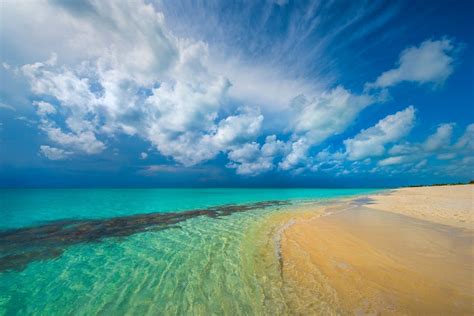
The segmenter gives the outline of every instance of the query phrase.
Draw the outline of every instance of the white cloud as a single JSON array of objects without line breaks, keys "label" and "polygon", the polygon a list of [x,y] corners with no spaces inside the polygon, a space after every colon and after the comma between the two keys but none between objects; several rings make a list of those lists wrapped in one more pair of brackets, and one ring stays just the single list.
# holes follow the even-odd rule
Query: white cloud
[{"label": "white cloud", "polygon": [[[18,43],[26,42],[19,39],[30,38],[38,43],[38,49],[28,53],[28,63],[19,68],[30,83],[32,92],[48,101],[34,102],[39,120],[39,127],[56,147],[56,153],[69,156],[74,153],[97,154],[106,149],[107,140],[122,134],[133,135],[150,142],[157,151],[187,167],[212,159],[221,153],[228,156],[230,168],[235,168],[238,174],[252,175],[271,170],[277,166],[282,170],[305,170],[309,167],[322,166],[323,152],[314,157],[309,157],[310,151],[331,137],[344,132],[367,106],[383,100],[383,93],[358,95],[340,86],[324,92],[324,82],[311,82],[283,71],[271,61],[254,64],[237,56],[221,56],[219,61],[205,42],[176,37],[166,27],[163,14],[156,11],[156,7],[141,0],[122,2],[92,0],[79,3],[38,1],[30,6],[11,3],[6,5],[8,31],[19,25]],[[440,83],[450,75],[454,45],[448,40],[424,42],[420,47],[408,49],[401,54],[399,67],[381,75],[375,85],[382,87],[393,85],[402,80]],[[402,137],[409,129],[409,122],[391,127],[388,116],[377,125],[358,134],[346,148],[350,159],[362,159],[369,152],[384,153],[385,145]],[[441,66],[432,68],[430,72],[406,68],[419,57],[425,62],[436,60]],[[267,137],[263,145],[256,142],[264,133],[290,136],[287,142],[279,141],[275,135]],[[343,152],[339,151],[327,157],[335,165],[342,163]],[[150,167],[150,172],[174,171],[166,166]],[[469,140],[459,140],[459,146],[468,146]],[[16,15],[23,23],[11,20],[11,15]],[[141,159],[146,159],[148,154],[140,153]]]},{"label": "white cloud", "polygon": [[305,137],[303,137],[289,144],[289,152],[279,164],[279,168],[283,170],[289,170],[294,168],[299,165],[307,163],[308,157],[308,152],[311,146],[307,141]]},{"label": "white cloud", "polygon": [[259,134],[264,117],[260,113],[258,109],[246,107],[241,109],[239,114],[227,117],[219,122],[216,133],[212,136],[212,140],[216,145],[217,147],[224,148],[232,145],[236,142],[243,142],[255,137]]},{"label": "white cloud", "polygon": [[464,133],[457,141],[454,146],[457,150],[461,150],[464,149],[470,151],[471,155],[474,150],[474,124],[469,124],[466,128]]},{"label": "white cloud", "polygon": [[46,125],[41,127],[43,131],[45,131],[51,141],[52,141],[67,148],[70,148],[88,154],[96,154],[102,152],[106,147],[104,143],[96,139],[96,137],[93,132],[89,131],[80,132],[76,133],[67,133],[63,132],[60,128]]},{"label": "white cloud", "polygon": [[380,160],[378,163],[379,166],[384,166],[395,165],[400,164],[406,161],[406,157],[404,156],[392,156],[394,157],[390,157]]},{"label": "white cloud", "polygon": [[145,160],[148,158],[148,154],[145,152],[141,152],[140,155],[140,159]]},{"label": "white cloud", "polygon": [[207,47],[201,43],[185,49],[176,68],[177,79],[173,82],[162,83],[159,87],[153,90],[152,94],[145,102],[144,136],[153,143],[162,154],[173,157],[176,161],[189,166],[212,158],[218,153],[220,148],[205,148],[211,144],[213,135],[217,131],[216,121],[218,117],[218,112],[229,87],[229,83],[225,78],[213,75],[206,70],[203,59],[207,56]]},{"label": "white cloud", "polygon": [[45,145],[41,145],[40,147],[40,151],[42,155],[51,160],[61,160],[65,159],[73,153],[69,152],[59,148],[52,147]]},{"label": "white cloud", "polygon": [[151,176],[158,173],[176,173],[181,172],[187,170],[183,168],[184,167],[169,165],[148,165],[150,166],[145,166],[139,173],[146,175]]},{"label": "white cloud", "polygon": [[388,154],[393,155],[404,155],[412,153],[416,150],[417,150],[414,146],[409,143],[403,143],[401,144],[396,144],[388,150]]},{"label": "white cloud", "polygon": [[315,160],[320,162],[337,161],[341,161],[345,159],[346,157],[346,155],[342,152],[330,152],[328,148],[326,148],[318,153],[315,158]]},{"label": "white cloud", "polygon": [[[310,163],[309,151],[312,147],[321,143],[328,138],[344,131],[364,108],[376,102],[383,102],[386,98],[386,91],[382,89],[379,95],[370,94],[355,95],[342,87],[338,87],[330,91],[324,92],[319,96],[309,99],[303,95],[293,100],[293,115],[291,121],[292,140],[290,151],[280,164],[280,169],[287,170]],[[418,47],[411,47],[401,52],[398,68],[383,73],[374,84],[367,83],[367,87],[374,87],[385,88],[402,81],[415,81],[421,83],[429,82],[437,84],[441,84],[453,71],[454,54],[455,46],[448,38],[437,41],[427,40]],[[361,132],[353,138],[344,141],[347,156],[349,160],[358,160],[370,157],[383,155],[387,144],[395,142],[406,136],[414,125],[415,111],[412,106],[380,121],[377,125]],[[402,150],[402,147],[392,148],[393,154]],[[409,146],[403,150],[413,150]],[[320,163],[316,163],[313,167],[317,168]]]},{"label": "white cloud", "polygon": [[[317,154],[314,159],[314,163],[311,168],[312,171],[326,171],[324,172],[338,171],[342,170],[345,175],[348,171],[343,169],[343,165],[346,159],[346,155],[341,151],[331,152],[328,147]],[[357,171],[352,167],[351,172]]]},{"label": "white cloud", "polygon": [[369,105],[375,102],[374,97],[367,95],[355,95],[341,86],[336,87],[336,88],[311,99],[308,99],[302,95],[296,98],[293,102],[293,108],[294,114],[291,119],[292,131],[298,135],[304,135],[310,144],[318,144],[325,140],[329,137],[343,132],[353,121],[360,111]]},{"label": "white cloud", "polygon": [[[468,125],[463,135],[452,145],[451,142],[452,135],[455,124],[451,123],[439,124],[435,133],[428,136],[424,142],[411,144],[407,143],[394,145],[388,152],[391,156],[379,161],[378,165],[384,167],[401,164],[408,166],[420,162],[412,167],[411,172],[415,172],[426,166],[429,158],[432,157],[442,161],[450,161],[451,164],[460,164],[461,168],[465,168],[467,165],[462,163],[462,159],[471,157],[474,147],[472,141],[474,134],[474,124]],[[448,173],[458,172],[448,166],[436,164],[437,172]]]},{"label": "white cloud", "polygon": [[283,153],[287,150],[287,145],[285,142],[278,140],[276,135],[266,136],[265,142],[262,147],[261,150],[263,156],[270,157],[274,157]]},{"label": "white cloud", "polygon": [[[53,119],[49,116],[58,112],[52,104],[42,101],[32,103],[37,107],[36,111],[40,119],[39,128],[44,132],[45,132],[49,139],[57,144],[69,149],[74,150],[88,154],[95,154],[103,151],[106,147],[104,143],[97,139],[96,134],[96,122],[84,118],[87,113],[81,115],[71,115],[66,118],[65,122],[70,131],[65,131],[64,128],[59,127]],[[36,80],[34,84],[42,86],[42,81],[41,77]],[[69,113],[75,113],[82,112],[82,108],[78,111],[73,111]],[[78,104],[74,105],[79,108]],[[72,153],[70,150],[68,153]]]},{"label": "white cloud", "polygon": [[437,129],[435,133],[429,136],[423,144],[423,148],[428,151],[435,151],[442,148],[447,147],[450,145],[454,123],[449,123],[447,124],[440,124]]},{"label": "white cloud", "polygon": [[341,133],[354,121],[357,116],[363,109],[377,101],[378,96],[360,95],[356,95],[338,85],[335,89],[323,93],[317,97],[309,99],[302,95],[293,100],[292,108],[293,112],[290,118],[291,130],[293,132],[290,150],[288,154],[279,165],[282,170],[288,170],[307,163],[308,157],[308,152],[311,147],[321,143],[330,137]]},{"label": "white cloud", "polygon": [[416,164],[414,168],[416,169],[420,169],[426,167],[428,162],[427,159],[424,159],[422,160]]},{"label": "white cloud", "polygon": [[79,78],[73,71],[68,68],[56,69],[54,63],[48,62],[37,62],[33,64],[27,64],[21,67],[22,72],[30,81],[32,91],[37,94],[44,95],[49,95],[55,97],[64,106],[69,108],[73,111],[79,111],[84,112],[91,109],[95,102],[95,95],[89,90],[90,83],[87,78]]},{"label": "white cloud", "polygon": [[[194,165],[213,158],[220,152],[226,152],[236,144],[246,142],[258,136],[264,118],[255,107],[243,107],[235,114],[219,119],[219,112],[228,96],[230,81],[210,70],[208,60],[209,53],[207,45],[203,42],[186,40],[174,37],[166,30],[161,13],[156,12],[152,6],[139,1],[132,1],[135,7],[131,8],[129,3],[121,4],[105,1],[89,3],[81,14],[77,14],[75,6],[64,4],[72,26],[76,27],[72,33],[78,45],[93,46],[92,52],[83,55],[84,61],[75,66],[58,66],[56,55],[52,56],[48,62],[27,64],[21,67],[23,73],[30,81],[32,91],[39,95],[53,96],[59,103],[62,117],[53,117],[55,106],[37,102],[37,113],[42,118],[40,127],[56,144],[89,154],[95,154],[105,149],[105,144],[98,138],[123,133],[139,136],[151,142],[159,152],[187,166]],[[105,40],[95,46],[88,42],[92,31],[97,32],[97,40]],[[147,95],[139,96],[142,89],[149,89]],[[63,120],[67,124],[61,125],[59,120]],[[103,42],[111,44],[104,47]]]},{"label": "white cloud", "polygon": [[103,67],[107,67],[113,64],[113,68],[119,72],[128,74],[134,80],[143,83],[155,78],[157,74],[162,74],[173,61],[175,48],[164,28],[164,16],[155,10],[152,4],[134,0],[122,2],[91,0],[79,3],[64,1],[55,1],[39,0],[34,2],[20,3],[13,1],[2,1],[2,9],[4,20],[2,27],[4,34],[15,34],[15,37],[5,36],[5,40],[23,54],[25,60],[35,60],[42,59],[52,51],[58,52],[58,59],[71,64],[93,59],[100,59]]},{"label": "white cloud", "polygon": [[323,87],[322,83],[314,82],[310,82],[300,79],[294,79],[286,72],[281,71],[274,65],[267,65],[262,62],[256,64],[228,58],[223,58],[223,62],[215,58],[209,66],[214,72],[218,72],[224,75],[232,84],[229,90],[229,96],[234,99],[244,104],[251,105],[258,105],[268,115],[279,113],[286,111],[294,98],[299,95],[305,95],[310,96],[320,92]]},{"label": "white cloud", "polygon": [[367,129],[363,130],[353,138],[344,140],[344,143],[349,160],[360,160],[369,157],[380,156],[385,153],[385,145],[397,141],[408,134],[414,125],[415,117],[415,110],[413,106],[409,106],[409,107],[392,115],[389,115],[382,119],[375,125]]},{"label": "white cloud", "polygon": [[[54,105],[37,102],[37,113],[41,120],[40,127],[52,141],[72,151],[93,154],[100,152],[107,147],[101,139],[123,133],[137,136],[150,141],[159,152],[186,166],[191,166],[213,158],[221,152],[226,153],[236,150],[236,146],[254,141],[262,131],[264,116],[255,106],[261,102],[267,113],[276,108],[292,120],[288,132],[293,135],[287,146],[291,150],[280,164],[280,169],[291,169],[304,162],[309,149],[328,138],[345,130],[363,108],[374,102],[373,97],[366,95],[356,96],[341,86],[323,93],[317,91],[321,86],[298,79],[292,79],[272,66],[244,64],[239,58],[221,58],[224,62],[211,61],[207,43],[174,37],[166,28],[163,15],[152,6],[139,0],[122,3],[107,1],[92,1],[82,4],[38,2],[35,6],[37,25],[47,27],[37,19],[50,20],[54,30],[50,35],[38,34],[58,53],[45,62],[34,62],[21,67],[22,73],[29,79],[32,91],[39,96],[46,95],[55,99]],[[260,147],[261,168],[270,167],[268,152],[274,144],[269,141]],[[251,104],[236,111],[225,106],[229,98]],[[9,6],[7,10],[16,10],[18,16],[29,16],[31,9],[22,5],[17,8]],[[245,166],[257,161],[233,161],[241,165],[237,172],[244,170]],[[281,147],[281,141],[274,141]]]},{"label": "white cloud", "polygon": [[[152,142],[162,154],[173,157],[175,160],[186,166],[191,166],[213,158],[220,152],[224,152],[230,149],[237,144],[245,142],[256,137],[260,131],[261,124],[263,120],[263,116],[259,113],[257,109],[243,108],[240,113],[233,115],[221,120],[217,125],[215,122],[215,117],[216,113],[206,113],[209,114],[194,119],[190,122],[197,125],[190,129],[170,131],[166,124],[160,125],[160,120],[155,120],[150,122],[149,133],[149,138]],[[192,112],[185,112],[181,115],[192,115]]]},{"label": "white cloud", "polygon": [[410,47],[404,50],[400,55],[397,67],[381,74],[374,83],[366,84],[367,88],[384,88],[392,86],[404,81],[415,82],[422,84],[427,83],[441,84],[450,76],[453,71],[454,53],[455,47],[451,40],[445,39],[435,41],[431,40],[426,40],[417,47]]},{"label": "white cloud", "polygon": [[[191,166],[213,158],[220,152],[227,152],[237,144],[248,142],[259,135],[263,119],[257,107],[241,107],[235,114],[219,118],[219,112],[227,99],[230,82],[224,77],[212,71],[208,59],[209,53],[207,45],[203,42],[180,39],[173,36],[166,30],[161,13],[155,11],[153,7],[140,1],[133,1],[133,10],[130,3],[118,4],[111,1],[92,2],[82,9],[94,14],[78,14],[76,6],[61,4],[67,13],[68,22],[74,30],[70,35],[77,40],[77,45],[91,46],[93,51],[83,54],[84,61],[76,66],[59,66],[55,54],[46,62],[37,62],[21,67],[23,74],[29,79],[33,93],[55,97],[62,111],[56,111],[56,107],[50,104],[37,102],[37,113],[41,119],[40,127],[53,142],[76,151],[92,154],[100,152],[107,146],[98,138],[121,133],[139,136],[151,142],[161,154],[168,156],[186,166]],[[138,95],[143,88],[148,90],[147,95]],[[105,47],[103,42],[111,44]],[[54,10],[50,5],[47,10]],[[97,35],[90,35],[93,30]]]},{"label": "white cloud", "polygon": [[260,155],[260,145],[254,142],[252,143],[248,143],[244,145],[230,151],[228,155],[229,159],[234,162],[228,164],[228,167],[238,169],[235,171],[239,174],[254,174],[261,171],[265,171],[271,169],[273,165],[268,159],[263,159]]},{"label": "white cloud", "polygon": [[264,172],[272,170],[275,166],[273,162],[276,156],[282,154],[285,150],[286,145],[283,141],[277,140],[276,135],[266,136],[265,144],[262,146],[254,142],[245,144],[229,151],[228,158],[232,161],[227,164],[227,168],[235,168],[237,174],[254,176]]},{"label": "white cloud", "polygon": [[40,117],[44,117],[50,114],[55,114],[56,112],[56,111],[55,107],[51,104],[47,102],[41,101],[37,102],[33,102],[34,105],[38,107],[37,108],[36,112]]}]

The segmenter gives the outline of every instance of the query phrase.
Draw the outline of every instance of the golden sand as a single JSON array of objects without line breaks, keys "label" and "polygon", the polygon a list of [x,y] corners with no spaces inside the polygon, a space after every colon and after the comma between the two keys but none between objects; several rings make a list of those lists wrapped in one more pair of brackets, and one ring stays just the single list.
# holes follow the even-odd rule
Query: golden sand
[{"label": "golden sand", "polygon": [[[388,198],[384,198],[384,211],[376,211],[373,205],[355,205],[351,208],[322,217],[292,217],[291,225],[286,225],[280,233],[277,246],[280,252],[282,280],[286,303],[292,314],[395,314],[424,315],[474,315],[474,253],[472,228],[459,228],[461,221],[454,227],[450,217],[443,215],[451,226],[443,225],[388,211],[395,210],[428,210],[432,209],[412,207],[410,197],[417,188],[400,190],[392,193],[398,203],[389,207]],[[449,213],[449,204],[444,196],[428,200],[430,204]],[[419,197],[415,194],[415,205],[421,204]],[[430,195],[430,191],[423,188],[424,194]],[[440,186],[431,192],[439,193]],[[457,206],[456,213],[464,209]],[[416,217],[425,216],[419,211]],[[441,221],[441,217],[435,216],[437,222]],[[348,208],[346,203],[339,208]],[[457,187],[465,192],[465,187]]]}]

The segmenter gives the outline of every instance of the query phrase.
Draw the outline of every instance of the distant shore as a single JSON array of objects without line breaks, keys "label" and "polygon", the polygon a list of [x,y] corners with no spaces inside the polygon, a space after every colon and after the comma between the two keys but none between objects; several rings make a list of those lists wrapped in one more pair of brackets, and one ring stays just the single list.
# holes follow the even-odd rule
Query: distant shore
[{"label": "distant shore", "polygon": [[311,217],[294,215],[280,234],[278,247],[281,258],[283,282],[293,289],[289,300],[292,310],[308,313],[322,310],[312,310],[316,299],[318,308],[327,303],[328,312],[341,313],[378,314],[472,314],[474,310],[474,271],[472,264],[474,257],[473,237],[474,227],[473,215],[474,185],[465,185],[404,188],[387,191],[365,197],[341,201],[339,206],[333,204],[329,215]]},{"label": "distant shore", "polygon": [[474,229],[474,184],[467,184],[463,185],[427,186],[421,187],[409,187],[392,190],[390,193],[373,195],[369,196],[372,201],[365,206],[373,209],[397,213],[412,217],[450,226],[468,228]]}]

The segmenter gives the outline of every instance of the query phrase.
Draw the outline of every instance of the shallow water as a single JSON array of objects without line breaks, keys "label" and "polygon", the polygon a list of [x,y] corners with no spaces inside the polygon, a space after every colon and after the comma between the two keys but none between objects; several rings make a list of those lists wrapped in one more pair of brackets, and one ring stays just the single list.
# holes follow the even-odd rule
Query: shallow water
[{"label": "shallow water", "polygon": [[276,200],[316,200],[364,194],[376,191],[375,189],[229,189],[212,188],[208,189],[0,189],[0,230],[5,229],[23,227],[61,219],[97,219],[157,212],[165,213],[206,208],[228,204],[237,204]]},{"label": "shallow water", "polygon": [[[217,189],[185,190],[159,189],[155,190],[1,190],[0,221],[4,234],[15,229],[48,224],[52,221],[95,219],[105,224],[99,231],[122,222],[110,220],[119,216],[127,218],[134,214],[158,212],[174,213],[233,203],[241,204],[272,200],[287,201],[294,206],[272,205],[262,208],[252,208],[216,217],[207,214],[191,216],[172,226],[157,230],[149,228],[122,235],[108,235],[67,245],[59,255],[32,260],[17,269],[7,269],[0,273],[0,315],[57,315],[72,314],[79,315],[102,314],[196,315],[225,314],[231,315],[284,314],[289,312],[282,288],[279,258],[274,250],[274,232],[279,227],[265,224],[269,217],[290,212],[300,203],[373,192],[375,190],[273,190],[269,189],[253,190]],[[14,251],[20,254],[32,246],[27,243]],[[72,229],[73,234],[83,233],[82,229]]]}]

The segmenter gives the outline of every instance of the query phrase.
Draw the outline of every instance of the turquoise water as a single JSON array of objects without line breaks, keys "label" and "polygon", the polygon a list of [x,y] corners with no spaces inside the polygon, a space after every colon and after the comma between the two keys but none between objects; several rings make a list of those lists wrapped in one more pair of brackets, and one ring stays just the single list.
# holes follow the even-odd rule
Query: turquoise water
[{"label": "turquoise water", "polygon": [[305,200],[331,198],[367,193],[374,189],[0,189],[0,229],[22,227],[61,219],[80,218],[86,219],[97,218],[107,218],[135,214],[157,212],[173,212],[203,208],[226,204],[237,204],[273,200]]},{"label": "turquoise water", "polygon": [[[272,229],[262,230],[262,223],[275,214],[291,211],[292,207],[285,205],[271,205],[261,209],[255,208],[218,217],[194,215],[169,228],[158,230],[144,230],[132,233],[127,232],[117,237],[95,239],[65,246],[61,244],[61,252],[33,259],[15,269],[5,269],[0,272],[0,315],[89,315],[93,314],[116,315],[120,314],[139,315],[208,315],[212,314],[243,315],[285,314],[290,313],[285,302],[285,294],[280,280],[278,259],[273,251],[262,253],[273,242]],[[290,200],[294,205],[303,201],[313,201],[371,193],[371,189],[134,189],[74,189],[70,190],[0,190],[0,224],[4,234],[14,228],[47,227],[42,225],[59,220],[74,219],[98,219],[92,224],[107,223],[100,228],[118,225],[113,219],[119,216],[128,223],[133,214],[182,212],[227,204],[239,204],[273,200]],[[12,237],[2,238],[0,234],[0,260],[5,254]],[[51,246],[51,240],[45,239],[30,242],[36,247]],[[30,245],[21,242],[23,249],[14,249],[16,255],[24,253]],[[20,231],[12,236],[20,240],[26,235]],[[82,228],[74,230],[74,234],[83,233]],[[57,239],[52,246],[57,247]],[[70,224],[60,228],[69,228]],[[87,222],[86,228],[92,225]]]}]

